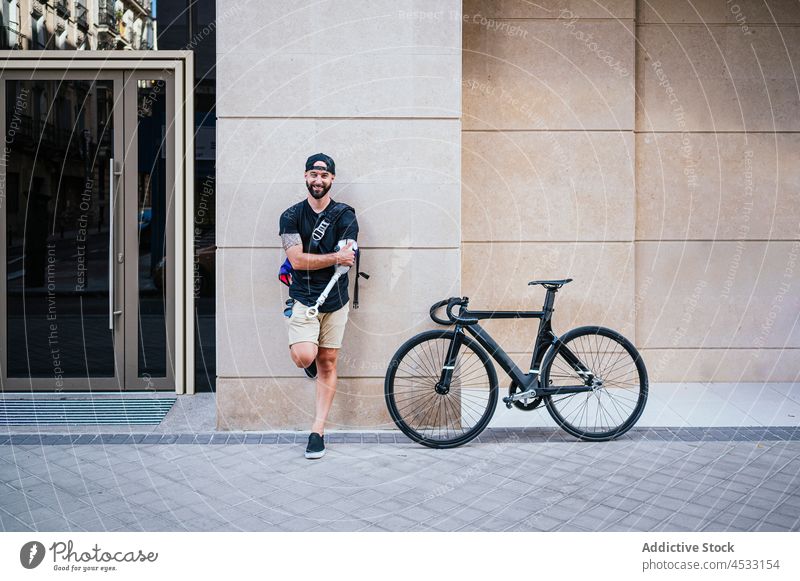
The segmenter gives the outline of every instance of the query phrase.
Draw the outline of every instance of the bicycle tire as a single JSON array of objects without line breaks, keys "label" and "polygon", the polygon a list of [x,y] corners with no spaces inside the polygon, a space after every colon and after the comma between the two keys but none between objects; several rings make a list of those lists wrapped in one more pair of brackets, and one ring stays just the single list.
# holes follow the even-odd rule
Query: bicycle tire
[{"label": "bicycle tire", "polygon": [[403,344],[392,357],[385,378],[385,399],[391,418],[400,430],[413,441],[432,448],[451,448],[465,444],[480,434],[488,424],[496,408],[498,397],[497,375],[489,356],[477,342],[465,335],[457,357],[449,392],[445,394],[437,393],[435,389],[455,331],[431,330],[416,335]]},{"label": "bicycle tire", "polygon": [[560,338],[560,342],[547,353],[542,369],[542,385],[549,386],[585,384],[585,379],[564,359],[565,347],[575,354],[602,383],[589,392],[545,396],[545,404],[551,416],[561,428],[577,438],[588,441],[606,441],[619,437],[630,429],[638,421],[646,404],[649,388],[647,372],[643,359],[631,342],[614,330],[597,326],[586,326],[570,330]]}]

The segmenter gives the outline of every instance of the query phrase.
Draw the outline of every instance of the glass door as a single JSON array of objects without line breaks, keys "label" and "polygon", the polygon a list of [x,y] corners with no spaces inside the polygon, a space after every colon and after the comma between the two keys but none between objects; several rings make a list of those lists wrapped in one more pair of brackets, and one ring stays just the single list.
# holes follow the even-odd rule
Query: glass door
[{"label": "glass door", "polygon": [[5,235],[0,262],[0,365],[2,390],[83,391],[108,391],[174,388],[174,243],[174,142],[172,124],[174,104],[170,101],[173,79],[169,71],[141,76],[125,70],[11,70],[0,73],[5,147],[0,164],[0,227]]},{"label": "glass door", "polygon": [[2,280],[2,382],[5,389],[119,389],[125,317],[121,309],[123,295],[121,272],[115,268],[115,248],[122,242],[119,204],[123,117],[121,113],[122,73],[116,72],[11,71],[2,73],[4,151],[0,171],[2,190],[2,209],[0,216],[5,237]]}]

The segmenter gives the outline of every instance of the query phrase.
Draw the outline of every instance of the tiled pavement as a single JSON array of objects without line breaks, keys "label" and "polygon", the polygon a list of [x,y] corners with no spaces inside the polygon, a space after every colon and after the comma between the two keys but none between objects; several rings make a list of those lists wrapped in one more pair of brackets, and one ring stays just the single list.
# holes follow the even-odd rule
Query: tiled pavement
[{"label": "tiled pavement", "polygon": [[582,443],[555,429],[489,430],[471,444],[452,450],[433,450],[414,444],[395,432],[329,434],[329,454],[316,462],[302,458],[306,434],[283,433],[253,434],[19,434],[0,436],[0,527],[6,531],[36,530],[207,531],[368,531],[577,530],[800,531],[800,428],[637,428],[616,442]]}]

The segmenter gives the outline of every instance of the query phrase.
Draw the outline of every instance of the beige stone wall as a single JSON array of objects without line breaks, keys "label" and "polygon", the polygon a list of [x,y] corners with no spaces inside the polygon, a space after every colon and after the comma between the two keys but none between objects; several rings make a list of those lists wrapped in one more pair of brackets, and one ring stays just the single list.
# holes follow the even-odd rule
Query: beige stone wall
[{"label": "beige stone wall", "polygon": [[[770,9],[718,0],[652,3],[624,0],[471,0],[344,2],[275,2],[257,30],[246,18],[260,4],[253,0],[236,16],[218,20],[218,224],[217,313],[219,427],[243,429],[308,428],[313,411],[313,386],[289,360],[281,306],[286,294],[274,273],[283,256],[276,230],[280,211],[304,197],[302,163],[308,154],[324,150],[336,159],[339,172],[333,193],[358,209],[365,269],[374,276],[363,286],[362,309],[354,311],[340,359],[340,381],[331,428],[374,427],[388,425],[382,393],[386,360],[402,341],[430,325],[426,308],[440,297],[469,294],[474,308],[539,308],[544,292],[526,285],[530,279],[568,276],[576,279],[559,294],[554,326],[561,331],[580,324],[602,324],[619,329],[643,350],[653,381],[793,381],[800,361],[798,270],[800,227],[799,95],[792,64],[798,60],[800,11],[794,2],[770,2]],[[523,364],[537,323],[489,322],[487,326],[516,359]]]},{"label": "beige stone wall", "polygon": [[217,397],[220,429],[308,429],[313,418],[314,385],[290,362],[282,306],[287,291],[277,280],[277,267],[285,258],[277,232],[280,212],[306,197],[303,175],[305,158],[322,150],[335,158],[338,172],[331,195],[356,207],[361,230],[358,242],[364,251],[361,267],[372,277],[361,285],[361,309],[353,310],[339,362],[339,384],[329,428],[376,427],[390,422],[383,401],[383,378],[388,358],[404,340],[429,324],[427,309],[434,301],[460,293],[461,65],[460,1],[442,0],[423,4],[409,0],[302,2],[274,1],[266,12],[260,2],[252,1],[235,15],[218,19],[217,96],[218,100],[217,313]]},{"label": "beige stone wall", "polygon": [[656,379],[706,381],[797,381],[800,334],[797,317],[800,310],[800,272],[798,268],[800,228],[800,96],[794,70],[800,51],[800,6],[791,2],[769,2],[769,10],[761,3],[709,0],[698,2],[641,3],[638,19],[636,142],[637,170],[636,272],[638,304],[637,336]]},{"label": "beige stone wall", "polygon": [[[595,1],[464,1],[462,258],[463,288],[475,305],[514,308],[539,306],[543,293],[524,286],[530,278],[571,276],[576,280],[558,295],[555,328],[565,330],[574,324],[597,323],[618,328],[641,348],[654,381],[796,381],[800,355],[798,258],[800,254],[800,137],[800,99],[793,65],[800,56],[800,8],[793,2],[770,2],[770,10],[749,2],[671,0],[666,2]],[[516,353],[527,349],[536,324],[491,323]]]},{"label": "beige stone wall", "polygon": [[[526,285],[532,279],[573,277],[574,281],[557,295],[554,327],[561,330],[587,323],[608,325],[635,339],[634,297],[635,283],[635,163],[634,8],[632,2],[499,2],[468,0],[464,4],[463,100],[462,287],[475,308],[541,309],[545,291]],[[493,321],[485,324],[499,342],[521,362],[532,347],[538,320],[520,322]]]}]

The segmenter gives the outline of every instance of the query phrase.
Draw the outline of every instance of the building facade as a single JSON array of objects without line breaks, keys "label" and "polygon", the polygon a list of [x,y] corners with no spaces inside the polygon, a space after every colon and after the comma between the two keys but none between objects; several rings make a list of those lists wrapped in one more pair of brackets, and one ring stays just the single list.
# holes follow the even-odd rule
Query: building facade
[{"label": "building facade", "polygon": [[153,11],[155,2],[151,0],[3,0],[2,5],[2,31],[0,35],[0,49],[35,50],[115,50],[119,49],[136,50],[153,50],[157,48],[155,15]]},{"label": "building facade", "polygon": [[[339,362],[339,381],[331,428],[391,427],[383,399],[383,380],[390,355],[412,334],[434,326],[427,314],[432,302],[466,294],[476,309],[539,309],[544,293],[526,285],[533,278],[574,278],[559,294],[554,326],[557,332],[588,323],[617,328],[641,349],[653,383],[796,382],[800,355],[798,258],[800,251],[800,92],[792,64],[800,55],[800,8],[793,2],[670,1],[657,4],[636,0],[505,0],[262,2],[67,1],[63,2],[1,2],[5,59],[29,50],[184,50],[195,54],[191,121],[196,149],[183,155],[193,177],[186,190],[174,190],[184,213],[173,217],[188,251],[175,256],[175,268],[191,273],[182,280],[159,277],[158,260],[150,258],[147,286],[153,297],[170,287],[178,310],[184,297],[187,343],[182,361],[163,360],[165,367],[187,365],[181,384],[158,383],[153,389],[216,392],[218,429],[307,429],[313,415],[314,386],[290,360],[282,309],[286,293],[275,274],[284,257],[278,234],[279,213],[304,197],[303,164],[308,155],[322,150],[335,158],[338,172],[332,195],[358,209],[363,270],[372,276],[361,284],[361,305],[351,316]],[[100,149],[113,83],[94,88],[83,118],[74,109],[87,87],[73,86],[61,107],[29,100],[32,107],[55,112],[42,123],[79,123],[94,133],[88,149],[70,141],[72,159]],[[53,212],[55,196],[35,196],[31,184],[6,212],[6,238],[6,286],[12,290],[44,267],[19,268],[25,254],[18,246],[26,207]],[[527,364],[537,323],[497,321],[486,326],[521,366]],[[146,134],[155,145],[182,106],[157,108]],[[155,209],[140,203],[140,223],[164,256]],[[87,173],[76,165],[66,172],[70,194],[78,200]],[[150,323],[170,343],[168,311],[152,307]],[[136,102],[147,103],[160,79],[140,76]],[[18,86],[5,84],[7,127],[13,118]],[[139,176],[150,176],[161,158],[156,147]],[[29,374],[31,389],[38,381],[21,353],[16,374]],[[147,200],[149,178],[141,177],[138,200]],[[30,135],[61,135],[44,125]],[[41,178],[59,184],[55,168]],[[93,227],[107,238],[107,221]]]}]

